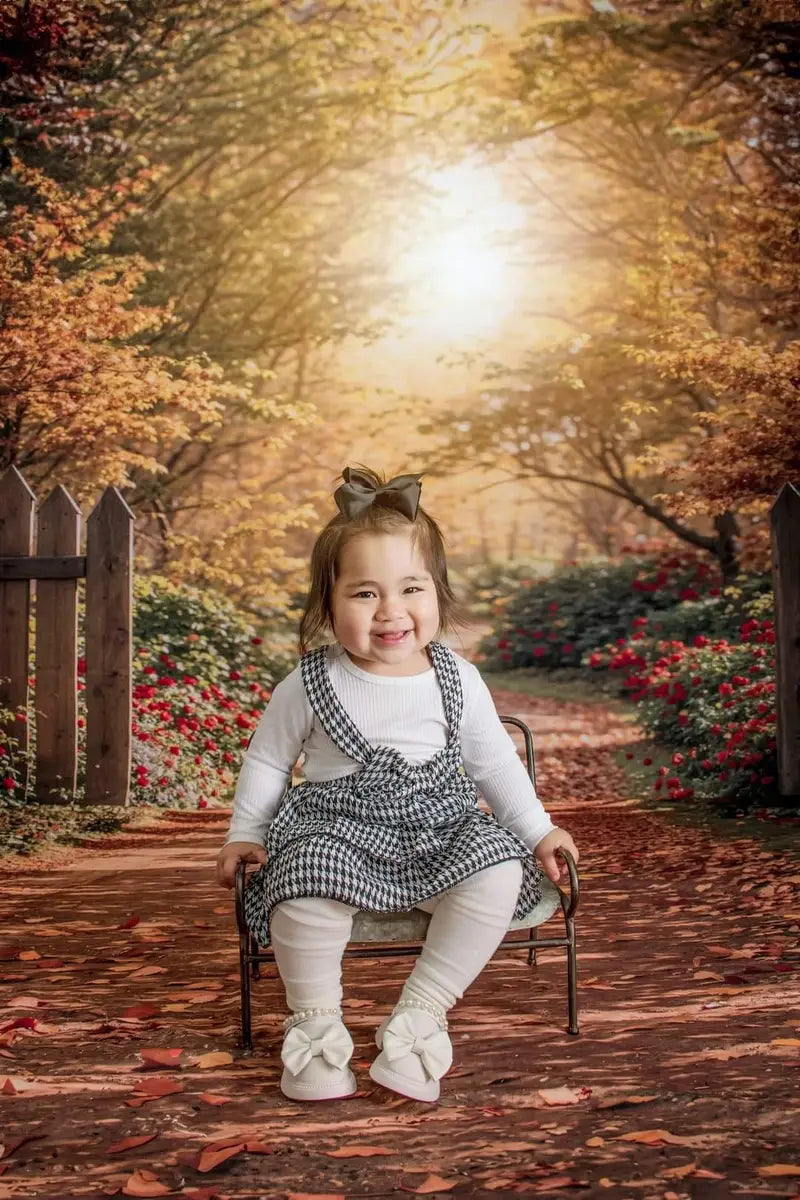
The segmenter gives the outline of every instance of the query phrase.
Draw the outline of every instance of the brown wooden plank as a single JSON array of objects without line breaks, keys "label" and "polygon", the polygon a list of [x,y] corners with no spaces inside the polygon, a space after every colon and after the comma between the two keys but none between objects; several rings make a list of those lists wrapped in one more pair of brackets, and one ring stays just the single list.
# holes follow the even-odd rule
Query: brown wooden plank
[{"label": "brown wooden plank", "polygon": [[86,644],[87,757],[85,803],[124,805],[129,801],[131,752],[132,682],[132,611],[133,515],[117,489],[108,487],[87,521]]},{"label": "brown wooden plank", "polygon": [[781,489],[771,509],[772,565],[775,603],[777,743],[779,789],[782,795],[800,798],[800,490],[787,482]]},{"label": "brown wooden plank", "polygon": [[37,556],[12,556],[0,557],[0,581],[34,579],[79,579],[85,577],[85,556],[76,555],[68,556]]},{"label": "brown wooden plank", "polygon": [[[29,580],[0,581],[0,708],[27,716],[30,632],[31,585]],[[0,477],[0,554],[20,556],[32,554],[35,496],[18,470],[13,466]],[[1,725],[5,739],[16,739],[20,756],[15,763],[23,790],[27,789],[28,773],[26,756],[29,750],[30,738],[27,719],[14,719]]]},{"label": "brown wooden plank", "polygon": [[[78,586],[77,578],[40,578],[36,591],[36,668],[35,672],[37,745],[36,798],[44,803],[68,802],[74,799],[77,767],[76,685],[77,681]],[[80,510],[67,491],[59,484],[39,510],[37,547],[41,556],[77,556],[80,544]]]}]

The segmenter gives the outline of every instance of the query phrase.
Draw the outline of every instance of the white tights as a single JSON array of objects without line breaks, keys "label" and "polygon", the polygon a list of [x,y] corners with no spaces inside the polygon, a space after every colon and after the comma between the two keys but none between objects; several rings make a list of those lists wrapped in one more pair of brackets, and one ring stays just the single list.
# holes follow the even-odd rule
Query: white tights
[{"label": "white tights", "polygon": [[[418,905],[432,916],[422,951],[403,989],[403,999],[419,999],[447,1010],[453,1006],[485,966],[504,937],[515,908],[522,879],[521,861],[513,858],[477,872],[449,890]],[[353,915],[358,909],[338,901],[319,898],[300,898],[283,902],[274,908],[270,923],[271,940],[278,968],[285,987],[288,1007],[294,1012],[310,1009],[339,1007],[342,999],[341,958],[350,936]]]}]

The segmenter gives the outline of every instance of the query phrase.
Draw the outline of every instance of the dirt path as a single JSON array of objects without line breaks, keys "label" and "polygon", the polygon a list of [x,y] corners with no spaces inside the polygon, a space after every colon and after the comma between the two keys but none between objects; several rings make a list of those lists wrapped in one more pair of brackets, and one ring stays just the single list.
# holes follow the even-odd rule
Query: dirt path
[{"label": "dirt path", "polygon": [[[274,977],[255,984],[256,1053],[252,1059],[224,1058],[235,1046],[238,1017],[236,950],[230,896],[214,886],[211,867],[227,821],[183,822],[156,844],[91,852],[63,867],[0,879],[3,1014],[0,1031],[0,1199],[67,1196],[344,1197],[570,1195],[677,1198],[796,1195],[799,1173],[796,1077],[800,1056],[797,961],[800,868],[787,852],[772,853],[745,835],[716,840],[704,829],[681,826],[628,800],[611,751],[630,737],[630,726],[598,709],[501,693],[498,707],[529,719],[537,735],[540,789],[554,818],[573,832],[582,852],[579,921],[580,1037],[567,1035],[564,956],[545,950],[533,971],[522,953],[499,953],[452,1016],[455,1064],[434,1107],[375,1090],[367,1074],[373,1030],[394,1001],[408,961],[347,963],[346,1007],[362,1089],[354,1099],[309,1107],[286,1101],[277,1089],[282,998]],[[201,1056],[221,1051],[218,1066]]]}]

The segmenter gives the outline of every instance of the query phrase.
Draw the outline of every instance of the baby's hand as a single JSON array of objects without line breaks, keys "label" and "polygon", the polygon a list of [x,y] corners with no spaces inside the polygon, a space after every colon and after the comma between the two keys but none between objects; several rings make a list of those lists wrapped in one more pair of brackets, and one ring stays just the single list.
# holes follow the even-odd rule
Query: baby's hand
[{"label": "baby's hand", "polygon": [[216,879],[219,885],[229,889],[234,886],[237,867],[239,862],[265,864],[267,860],[266,852],[263,846],[257,843],[241,842],[230,842],[223,846],[217,857],[216,864]]},{"label": "baby's hand", "polygon": [[579,860],[579,852],[572,838],[568,832],[558,827],[549,832],[535,847],[534,853],[545,873],[553,883],[558,884],[560,880],[566,873],[566,865],[558,861],[556,857],[556,852],[559,848],[563,848],[570,852],[576,864]]}]

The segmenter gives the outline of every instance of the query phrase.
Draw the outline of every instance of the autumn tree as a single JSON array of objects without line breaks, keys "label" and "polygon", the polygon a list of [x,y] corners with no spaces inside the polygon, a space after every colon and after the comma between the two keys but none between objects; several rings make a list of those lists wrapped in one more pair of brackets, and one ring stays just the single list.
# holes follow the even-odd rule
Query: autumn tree
[{"label": "autumn tree", "polygon": [[[308,465],[312,428],[322,422],[311,401],[331,388],[330,351],[350,336],[368,337],[378,330],[372,312],[388,300],[385,228],[402,225],[414,196],[413,168],[424,158],[454,152],[454,123],[445,138],[440,119],[456,107],[469,79],[456,4],[298,4],[190,0],[165,7],[154,3],[73,5],[73,25],[92,11],[93,55],[63,54],[51,63],[81,134],[70,144],[66,193],[123,189],[108,252],[116,263],[135,262],[140,270],[133,303],[163,318],[130,326],[130,338],[144,361],[205,362],[221,385],[214,414],[187,406],[173,414],[169,396],[162,397],[158,415],[172,422],[173,436],[165,436],[165,425],[144,441],[127,429],[120,440],[128,464],[126,497],[136,513],[138,542],[152,567],[261,594],[261,570],[281,567],[270,528],[307,511],[315,480],[294,486],[292,478]],[[57,121],[34,81],[16,88],[29,101],[14,106],[14,156],[34,158],[55,177],[64,175],[63,144],[46,159]],[[124,204],[125,180],[133,174],[151,184],[135,208]],[[79,260],[64,261],[63,277],[83,269]],[[313,429],[330,446],[331,430]]]},{"label": "autumn tree", "polygon": [[[785,298],[792,269],[785,266],[785,237],[761,239],[755,230],[786,230],[791,198],[781,186],[789,144],[786,117],[793,109],[769,82],[790,66],[783,25],[751,22],[743,4],[728,0],[698,10],[676,2],[652,3],[645,8],[605,6],[588,15],[532,5],[532,23],[514,57],[507,93],[494,104],[490,144],[505,151],[535,146],[549,176],[520,167],[540,227],[551,218],[547,251],[569,262],[590,262],[611,286],[599,286],[582,308],[563,315],[571,332],[562,346],[529,356],[520,371],[493,370],[480,400],[452,414],[461,431],[437,459],[445,468],[472,446],[469,462],[501,461],[512,475],[598,487],[624,499],[678,536],[715,553],[728,577],[738,569],[738,497],[728,488],[694,506],[680,497],[682,463],[695,463],[695,477],[711,478],[724,444],[716,440],[732,383],[730,348],[751,347],[750,383],[765,384],[765,355],[780,354],[797,329],[793,316],[775,344],[770,316]],[[791,410],[785,382],[792,373],[793,349],[772,365],[773,390],[761,393],[763,418],[780,393]],[[732,432],[726,454],[736,451]]]}]

